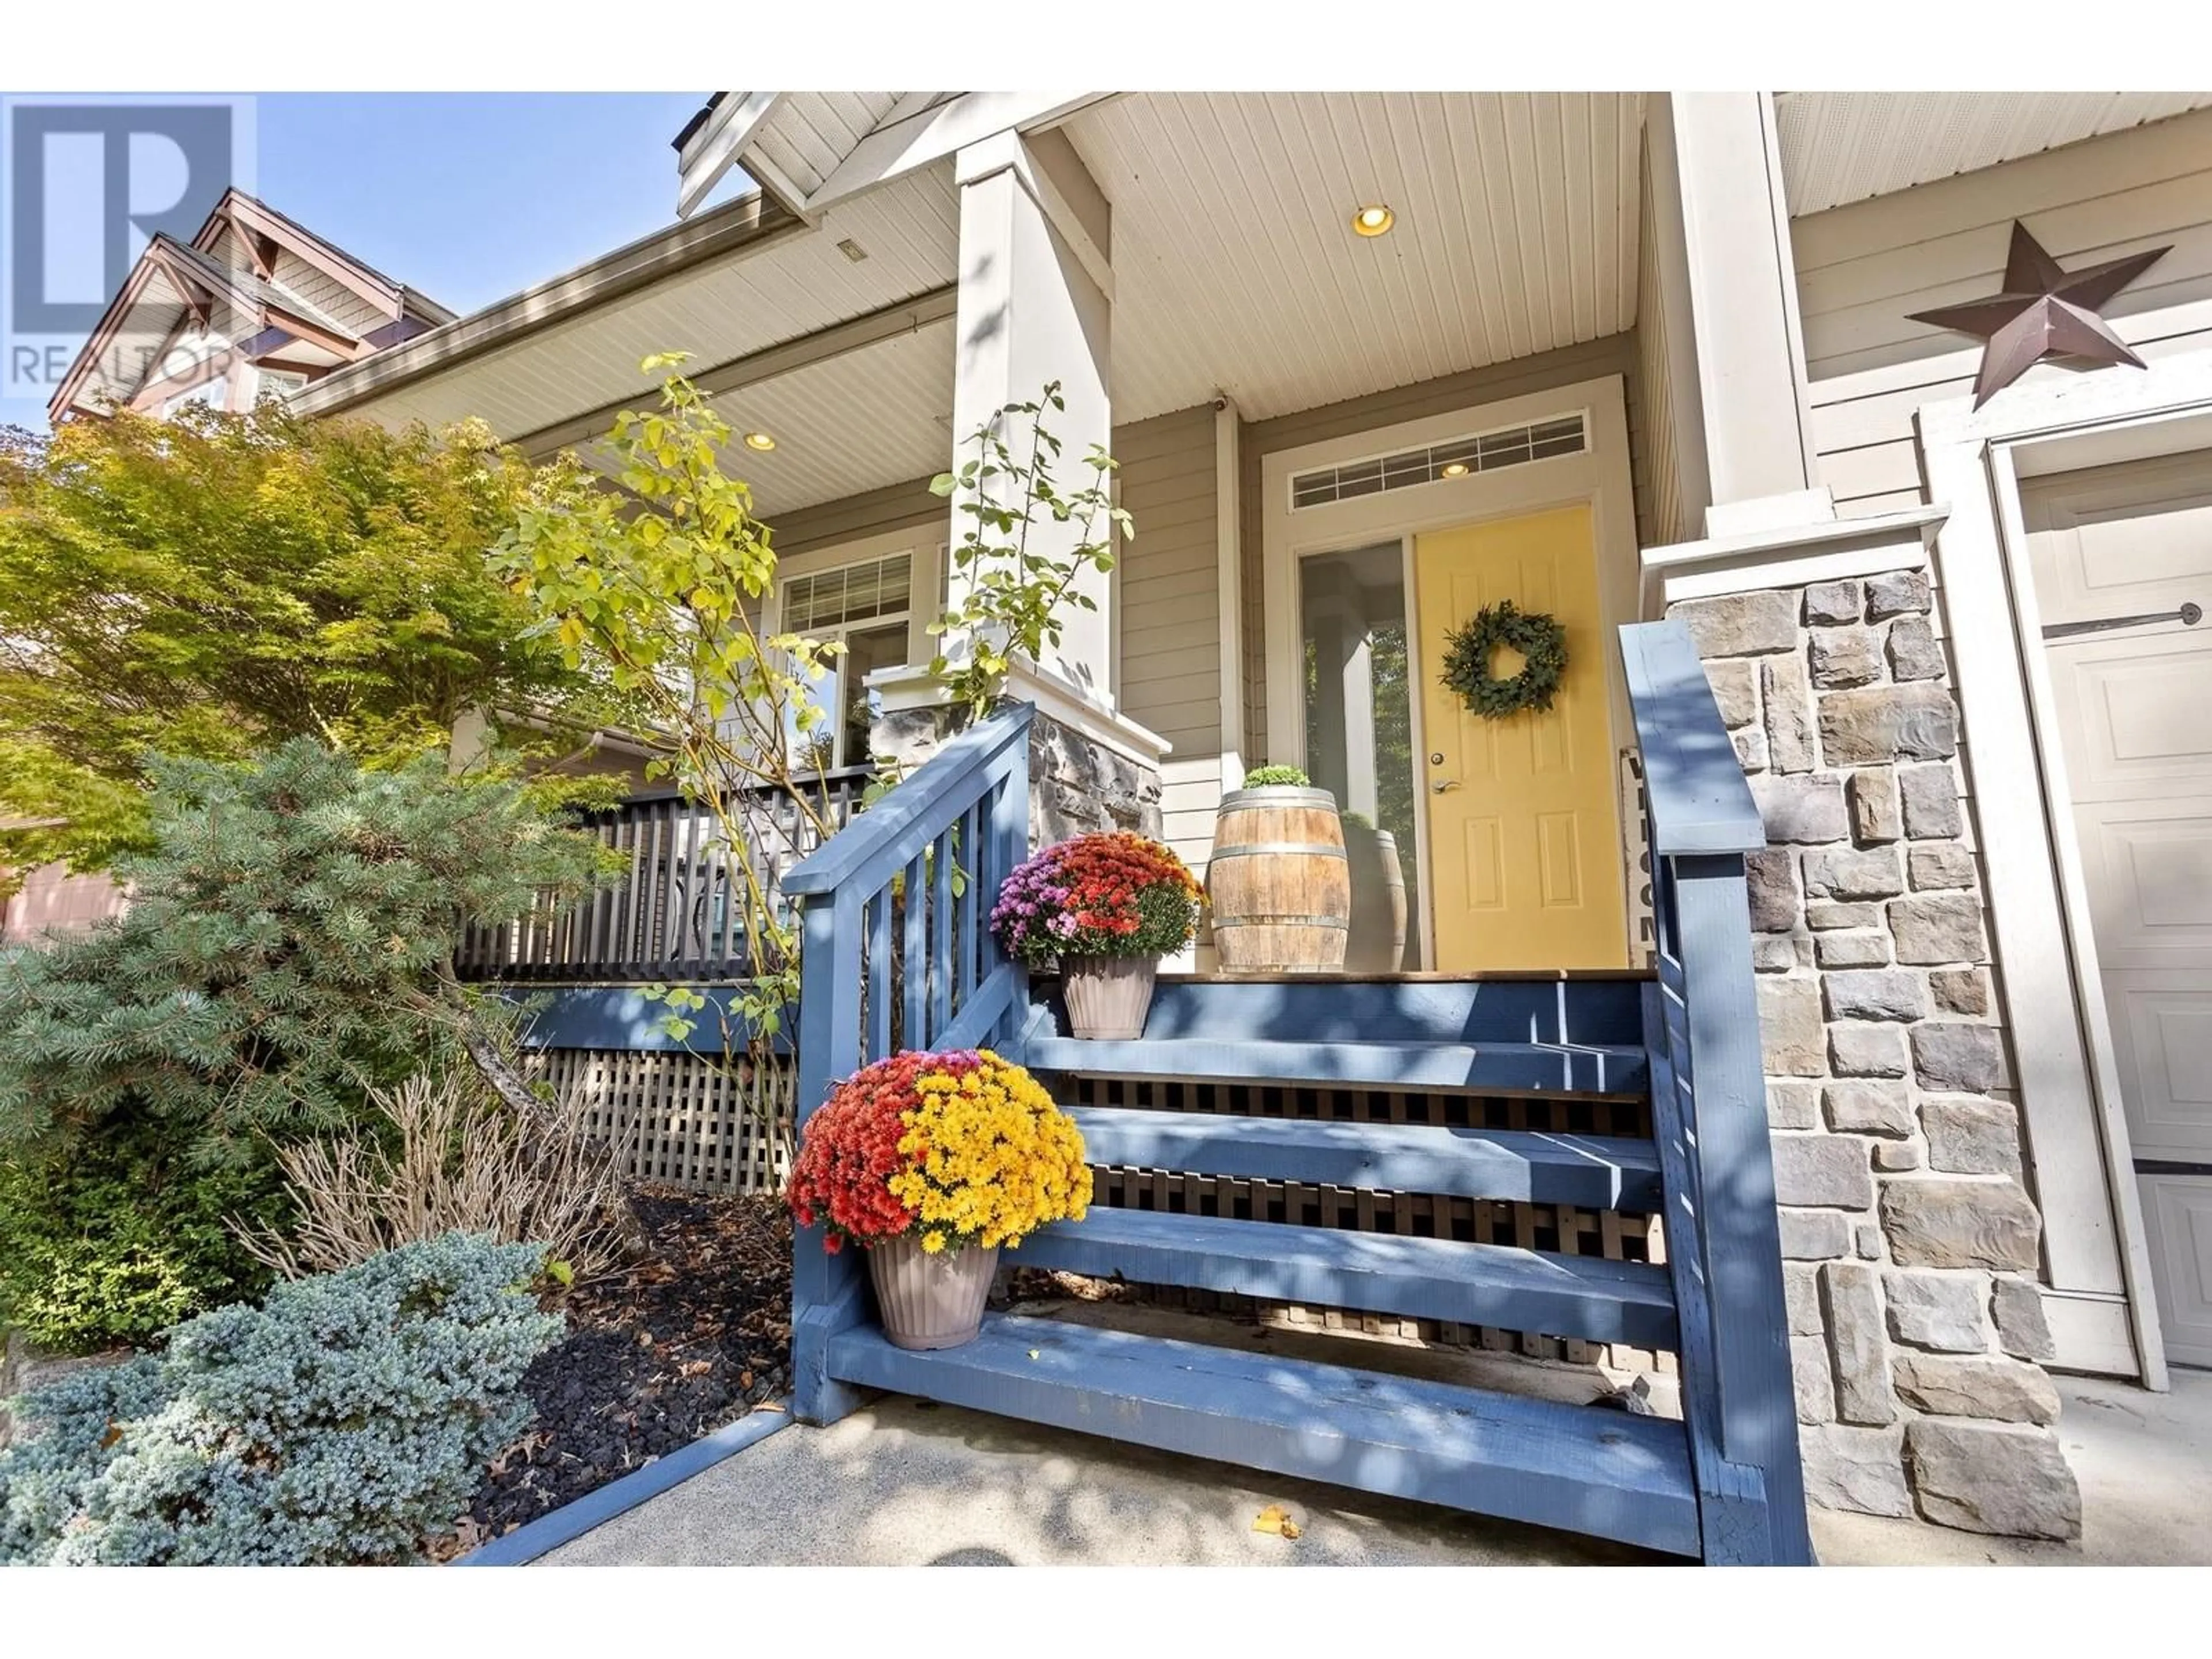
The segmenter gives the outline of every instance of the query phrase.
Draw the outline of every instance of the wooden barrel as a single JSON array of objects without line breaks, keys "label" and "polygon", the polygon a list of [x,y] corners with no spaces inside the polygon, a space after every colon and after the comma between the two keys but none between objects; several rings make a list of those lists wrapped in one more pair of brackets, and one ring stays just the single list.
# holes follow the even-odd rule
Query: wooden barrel
[{"label": "wooden barrel", "polygon": [[1391,941],[1388,971],[1397,972],[1404,966],[1408,921],[1408,904],[1404,875],[1395,836],[1389,831],[1376,832],[1382,858],[1383,878],[1389,900],[1391,925]]},{"label": "wooden barrel", "polygon": [[1341,972],[1346,958],[1351,911],[1351,883],[1344,838],[1333,795],[1319,788],[1274,786],[1230,793],[1220,801],[1207,877],[1216,951],[1224,972],[1258,974],[1307,974]]},{"label": "wooden barrel", "polygon": [[1352,893],[1352,913],[1346,967],[1352,974],[1382,974],[1400,972],[1403,964],[1408,908],[1403,876],[1394,836],[1353,821],[1344,823]]}]

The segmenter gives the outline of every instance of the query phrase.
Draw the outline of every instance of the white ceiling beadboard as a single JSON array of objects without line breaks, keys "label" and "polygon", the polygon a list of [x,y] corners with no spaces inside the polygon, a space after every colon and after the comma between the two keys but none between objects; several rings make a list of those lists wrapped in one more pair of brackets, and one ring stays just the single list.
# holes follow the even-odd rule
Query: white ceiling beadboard
[{"label": "white ceiling beadboard", "polygon": [[1778,137],[1787,198],[1793,216],[1811,214],[2212,106],[2209,92],[1796,92],[1776,94]]},{"label": "white ceiling beadboard", "polygon": [[[1290,413],[1623,331],[1635,321],[1640,94],[1127,94],[1084,110],[1064,128],[1114,205],[1114,404],[1120,423],[1190,407],[1227,391],[1249,419]],[[948,164],[833,206],[819,228],[678,275],[356,406],[355,411],[393,423],[481,416],[507,439],[538,432],[611,402],[648,392],[635,366],[651,351],[687,349],[701,368],[729,362],[955,282],[958,209]],[[721,400],[732,422],[774,432],[779,449],[741,460],[765,511],[783,512],[939,471],[950,447],[953,333],[946,323],[756,383]],[[1397,215],[1390,234],[1367,240],[1349,228],[1354,210],[1378,200]],[[828,121],[836,105],[786,102],[775,115],[784,141],[799,121]],[[836,249],[848,237],[869,252],[856,265]],[[797,166],[806,146],[793,139],[777,164]],[[873,106],[865,102],[836,113],[850,123]]]},{"label": "white ceiling beadboard", "polygon": [[755,510],[769,520],[799,508],[933,475],[945,469],[953,446],[948,423],[941,416],[952,406],[954,324],[947,320],[721,394],[714,407],[738,432],[766,431],[775,436],[777,448],[763,454],[733,444],[723,455],[726,471],[752,486]]},{"label": "white ceiling beadboard", "polygon": [[[651,353],[690,350],[695,371],[745,356],[948,285],[957,271],[957,211],[949,166],[916,173],[830,210],[817,234],[799,233],[696,267],[462,363],[363,402],[347,411],[395,425],[419,420],[435,427],[471,415],[485,418],[503,438],[520,437],[641,391],[638,362]],[[869,257],[855,264],[837,246],[849,238]]]},{"label": "white ceiling beadboard", "polygon": [[[1113,204],[1115,403],[1118,419],[1133,420],[1190,406],[1225,390],[1249,418],[1266,418],[1619,332],[1634,322],[1641,94],[1128,94],[1079,112],[1063,128]],[[1379,200],[1397,216],[1394,230],[1371,240],[1351,233],[1353,211]]]}]

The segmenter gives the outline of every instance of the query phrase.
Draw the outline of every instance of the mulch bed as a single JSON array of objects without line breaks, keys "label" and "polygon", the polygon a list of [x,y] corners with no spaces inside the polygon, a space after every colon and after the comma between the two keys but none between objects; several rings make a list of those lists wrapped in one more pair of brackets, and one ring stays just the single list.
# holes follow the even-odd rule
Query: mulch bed
[{"label": "mulch bed", "polygon": [[789,1218],[780,1200],[766,1196],[707,1196],[672,1187],[642,1188],[638,1206],[653,1249],[650,1256],[613,1275],[573,1289],[563,1300],[571,1334],[532,1363],[523,1383],[538,1413],[530,1433],[498,1459],[461,1525],[456,1544],[465,1548],[495,1537],[688,1444],[788,1390],[791,1240]]}]

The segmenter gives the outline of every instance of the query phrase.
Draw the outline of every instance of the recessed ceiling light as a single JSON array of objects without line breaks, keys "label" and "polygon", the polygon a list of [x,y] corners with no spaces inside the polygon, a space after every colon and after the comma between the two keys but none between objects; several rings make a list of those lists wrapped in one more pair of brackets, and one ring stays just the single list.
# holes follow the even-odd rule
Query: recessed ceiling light
[{"label": "recessed ceiling light", "polygon": [[776,441],[773,436],[764,431],[754,431],[744,434],[743,441],[747,447],[757,452],[766,453],[776,449]]},{"label": "recessed ceiling light", "polygon": [[1356,234],[1367,238],[1378,237],[1389,232],[1395,223],[1395,213],[1386,205],[1377,204],[1362,207],[1352,217],[1352,225]]},{"label": "recessed ceiling light", "polygon": [[1455,461],[1445,465],[1441,470],[1441,477],[1453,479],[1468,476],[1470,469],[1466,462]]}]

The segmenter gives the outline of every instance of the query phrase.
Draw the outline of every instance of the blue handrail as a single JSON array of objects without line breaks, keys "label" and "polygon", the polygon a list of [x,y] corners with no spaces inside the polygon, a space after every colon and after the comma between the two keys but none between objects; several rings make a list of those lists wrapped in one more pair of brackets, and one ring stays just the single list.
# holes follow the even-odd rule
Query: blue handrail
[{"label": "blue handrail", "polygon": [[[876,807],[860,815],[784,877],[781,890],[803,903],[796,1118],[800,1129],[839,1079],[901,1049],[1014,1048],[1029,995],[1024,969],[1000,950],[988,920],[999,888],[1028,850],[1030,704],[1004,708],[951,739]],[[859,1403],[854,1390],[827,1375],[828,1341],[863,1316],[862,1283],[854,1254],[827,1255],[819,1227],[798,1229],[794,1241],[793,1404],[797,1417],[817,1424],[836,1420]]]},{"label": "blue handrail", "polygon": [[1645,1021],[1654,1118],[1665,1184],[1665,1241],[1678,1306],[1684,1410],[1698,1485],[1706,1559],[1794,1565],[1810,1562],[1771,1164],[1744,856],[1766,845],[1760,817],[1688,631],[1678,621],[1630,624],[1620,630],[1625,671],[1644,769],[1658,971],[1647,995]]}]

